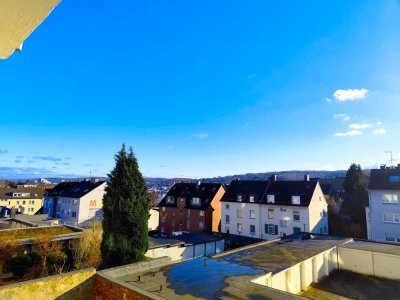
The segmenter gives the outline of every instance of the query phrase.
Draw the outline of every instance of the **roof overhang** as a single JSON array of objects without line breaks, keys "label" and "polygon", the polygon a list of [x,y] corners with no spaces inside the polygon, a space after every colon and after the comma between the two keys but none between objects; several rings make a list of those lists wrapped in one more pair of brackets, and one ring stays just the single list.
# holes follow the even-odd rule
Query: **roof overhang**
[{"label": "roof overhang", "polygon": [[24,40],[35,30],[61,1],[62,0],[0,0],[0,59],[7,59],[16,50],[21,51]]}]

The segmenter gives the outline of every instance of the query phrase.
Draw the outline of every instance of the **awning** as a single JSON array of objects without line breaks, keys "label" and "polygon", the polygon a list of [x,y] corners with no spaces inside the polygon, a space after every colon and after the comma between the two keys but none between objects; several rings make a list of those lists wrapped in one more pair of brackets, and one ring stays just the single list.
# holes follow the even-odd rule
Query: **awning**
[{"label": "awning", "polygon": [[62,0],[0,0],[0,59],[6,59],[16,50],[21,51],[24,40],[38,27],[51,12]]}]

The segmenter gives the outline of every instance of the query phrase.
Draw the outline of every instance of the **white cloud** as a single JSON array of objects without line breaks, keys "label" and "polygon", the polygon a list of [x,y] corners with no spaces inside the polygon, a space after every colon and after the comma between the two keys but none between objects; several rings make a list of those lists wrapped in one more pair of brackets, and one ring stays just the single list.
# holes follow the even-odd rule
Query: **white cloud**
[{"label": "white cloud", "polygon": [[377,129],[373,130],[372,134],[373,133],[375,135],[384,135],[386,134],[386,130],[384,128],[381,128]]},{"label": "white cloud", "polygon": [[325,97],[324,100],[329,103],[333,101],[331,100],[333,99]]},{"label": "white cloud", "polygon": [[192,136],[193,137],[201,139],[208,138],[208,133],[193,133]]},{"label": "white cloud", "polygon": [[362,124],[358,123],[354,123],[349,126],[350,131],[351,130],[361,130],[371,127],[371,125],[364,123]]},{"label": "white cloud", "polygon": [[358,130],[349,130],[351,131],[343,132],[339,132],[334,134],[335,136],[340,137],[353,136],[357,136],[362,134],[362,132]]},{"label": "white cloud", "polygon": [[339,119],[343,121],[348,121],[350,120],[350,116],[344,113],[339,113],[341,114],[335,114],[333,115],[335,119]]},{"label": "white cloud", "polygon": [[364,88],[360,88],[362,89],[345,89],[347,90],[342,89],[336,90],[333,95],[333,96],[337,101],[342,102],[358,100],[364,99],[367,95],[369,91]]}]

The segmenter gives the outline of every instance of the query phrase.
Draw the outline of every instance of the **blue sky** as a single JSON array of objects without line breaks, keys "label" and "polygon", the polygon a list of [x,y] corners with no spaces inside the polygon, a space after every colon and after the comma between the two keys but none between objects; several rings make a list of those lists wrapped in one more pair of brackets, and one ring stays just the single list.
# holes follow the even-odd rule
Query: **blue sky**
[{"label": "blue sky", "polygon": [[400,153],[400,2],[395,0],[367,1],[98,1],[64,1],[26,41],[22,52],[14,53],[10,59],[0,62],[0,176],[24,177],[27,173],[42,176],[56,176],[65,174],[88,175],[90,171],[96,175],[105,175],[114,165],[113,157],[123,142],[134,147],[142,172],[147,176],[178,177],[206,177],[251,172],[315,169],[344,169],[354,161],[368,168],[388,161],[387,149]]}]

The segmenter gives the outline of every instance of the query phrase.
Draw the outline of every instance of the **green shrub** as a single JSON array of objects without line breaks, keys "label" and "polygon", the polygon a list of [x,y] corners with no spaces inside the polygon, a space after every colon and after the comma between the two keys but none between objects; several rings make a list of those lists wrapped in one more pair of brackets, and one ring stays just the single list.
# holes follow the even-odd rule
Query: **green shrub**
[{"label": "green shrub", "polygon": [[28,271],[32,266],[32,260],[29,254],[19,254],[13,258],[9,263],[8,269],[12,272],[15,279],[21,279]]}]

